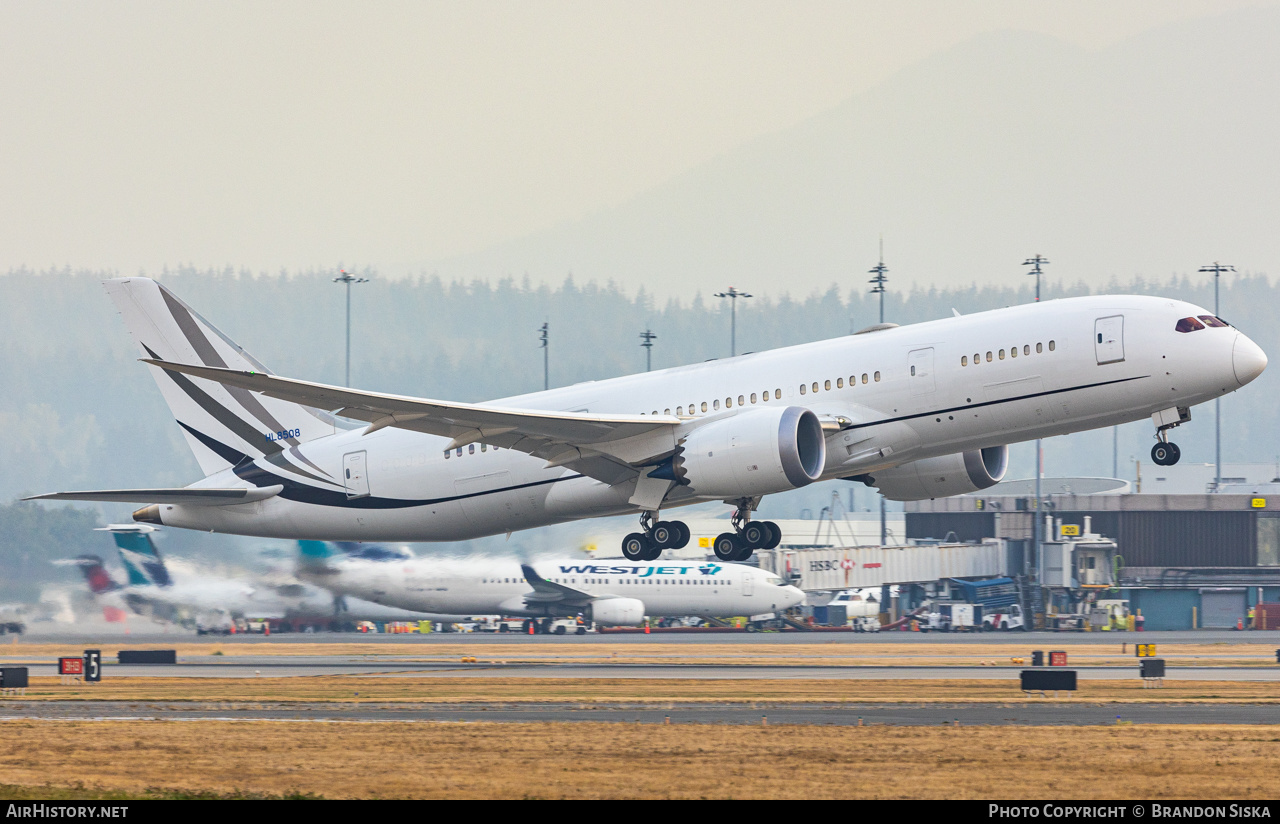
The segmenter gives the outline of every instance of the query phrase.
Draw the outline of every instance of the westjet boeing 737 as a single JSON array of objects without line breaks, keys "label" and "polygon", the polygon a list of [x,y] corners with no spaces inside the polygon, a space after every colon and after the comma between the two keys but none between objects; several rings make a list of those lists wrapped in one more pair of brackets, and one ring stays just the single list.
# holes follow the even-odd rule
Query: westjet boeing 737
[{"label": "westjet boeing 737", "polygon": [[748,565],[664,561],[657,565],[609,560],[543,560],[522,564],[517,561],[370,557],[334,552],[323,542],[299,541],[298,577],[329,589],[336,596],[351,596],[405,610],[512,616],[534,618],[571,616],[582,613],[601,626],[637,626],[647,617],[692,616],[709,617],[779,613],[803,603],[805,594],[773,573]]},{"label": "westjet boeing 737", "polygon": [[[149,503],[133,515],[139,522],[256,536],[347,541],[457,541],[577,519],[640,512],[641,529],[623,539],[623,552],[629,560],[655,559],[663,549],[683,547],[690,535],[682,521],[660,519],[660,509],[719,499],[734,507],[733,530],[717,537],[713,550],[723,560],[739,560],[782,539],[775,524],[750,520],[762,497],[830,479],[861,480],[894,501],[942,497],[984,489],[1004,478],[1008,444],[1151,418],[1157,440],[1151,455],[1158,465],[1176,464],[1180,453],[1166,433],[1190,419],[1190,407],[1237,390],[1263,373],[1268,358],[1253,341],[1202,308],[1174,299],[1138,296],[1093,296],[1047,301],[901,327],[882,325],[845,337],[474,404],[377,393],[277,377],[161,285],[147,278],[124,278],[105,284],[207,477],[186,488],[54,493],[37,498]],[[323,409],[366,423],[352,430]]]}]

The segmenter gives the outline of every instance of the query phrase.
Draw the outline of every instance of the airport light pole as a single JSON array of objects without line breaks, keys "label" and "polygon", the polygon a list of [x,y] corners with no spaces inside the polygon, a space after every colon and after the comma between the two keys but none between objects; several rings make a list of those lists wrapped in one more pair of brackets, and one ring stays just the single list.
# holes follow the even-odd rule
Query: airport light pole
[{"label": "airport light pole", "polygon": [[549,389],[549,322],[544,322],[540,328],[540,347],[544,352],[544,390]]},{"label": "airport light pole", "polygon": [[368,278],[353,276],[344,269],[340,269],[340,276],[333,279],[334,283],[343,283],[346,287],[346,345],[344,386],[350,386],[350,361],[351,339],[351,286],[354,284],[370,282]]},{"label": "airport light pole", "polygon": [[647,329],[638,336],[642,339],[641,346],[646,349],[646,372],[651,371],[651,350],[653,345],[652,341],[658,336]]},{"label": "airport light pole", "polygon": [[[1042,440],[1037,438],[1035,442],[1036,462],[1035,495],[1035,501],[1033,527],[1033,538],[1035,562],[1041,557],[1043,538],[1043,507],[1042,494],[1043,460]],[[1043,273],[1042,266],[1050,262],[1038,253],[1033,257],[1025,260],[1023,265],[1033,267],[1027,274],[1035,277],[1036,283],[1035,302],[1040,302],[1041,296],[1041,277]]]},{"label": "airport light pole", "polygon": [[[882,325],[885,321],[884,306],[884,298],[886,290],[888,267],[884,264],[883,253],[883,239],[880,243],[880,254],[878,263],[868,272],[874,275],[869,281],[872,285],[870,293],[879,295],[879,321]],[[880,543],[882,547],[887,544],[887,519],[886,502],[883,492],[881,492],[879,504],[880,510]]]},{"label": "airport light pole", "polygon": [[716,298],[731,298],[731,357],[736,355],[736,300],[739,298],[750,298],[754,296],[750,294],[738,291],[732,285],[727,292],[715,293]]},{"label": "airport light pole", "polygon": [[[1215,398],[1215,492],[1220,490],[1222,481],[1220,437],[1221,433],[1220,423],[1221,419],[1220,410],[1220,398]],[[1214,292],[1215,296],[1214,309],[1215,317],[1219,315],[1219,289],[1220,275],[1224,272],[1236,272],[1235,266],[1221,264],[1216,261],[1210,265],[1202,266],[1198,271],[1202,273],[1212,273],[1214,277]]]}]

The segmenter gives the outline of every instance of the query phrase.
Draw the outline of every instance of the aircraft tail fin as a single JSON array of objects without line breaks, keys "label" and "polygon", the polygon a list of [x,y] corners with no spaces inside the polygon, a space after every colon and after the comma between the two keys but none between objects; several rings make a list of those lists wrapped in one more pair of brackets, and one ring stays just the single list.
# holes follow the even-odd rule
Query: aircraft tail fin
[{"label": "aircraft tail fin", "polygon": [[[335,431],[335,419],[326,412],[202,379],[189,377],[154,366],[147,366],[206,476],[233,466],[246,458],[270,456]],[[103,284],[144,357],[177,363],[198,364],[271,374],[268,369],[158,282],[145,277],[110,279]]]},{"label": "aircraft tail fin", "polygon": [[68,562],[60,561],[54,563],[72,563],[80,568],[92,593],[98,595],[118,590],[122,587],[113,580],[110,574],[105,568],[100,557],[93,555],[81,555]]},{"label": "aircraft tail fin", "polygon": [[343,553],[335,550],[333,545],[327,542],[312,540],[301,540],[297,541],[298,549],[298,567],[316,573],[331,571],[329,560]]},{"label": "aircraft tail fin", "polygon": [[151,538],[149,533],[156,530],[145,525],[110,525],[104,530],[112,532],[121,560],[127,571],[130,586],[145,586],[154,585],[162,588],[171,586],[173,582],[163,559]]}]

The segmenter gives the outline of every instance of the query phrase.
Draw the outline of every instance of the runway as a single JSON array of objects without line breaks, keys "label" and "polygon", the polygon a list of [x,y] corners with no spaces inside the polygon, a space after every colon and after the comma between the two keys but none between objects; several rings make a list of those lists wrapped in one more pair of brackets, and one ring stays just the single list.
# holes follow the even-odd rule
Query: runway
[{"label": "runway", "polygon": [[1046,699],[1039,702],[972,704],[860,704],[856,705],[713,703],[691,705],[541,703],[517,704],[490,703],[427,704],[275,703],[246,705],[202,703],[97,701],[9,702],[0,703],[0,720],[196,720],[350,722],[596,722],[658,724],[813,725],[889,725],[902,726],[975,725],[1092,726],[1126,724],[1280,724],[1280,706],[1260,704],[1181,704],[1089,703],[1068,699]]}]

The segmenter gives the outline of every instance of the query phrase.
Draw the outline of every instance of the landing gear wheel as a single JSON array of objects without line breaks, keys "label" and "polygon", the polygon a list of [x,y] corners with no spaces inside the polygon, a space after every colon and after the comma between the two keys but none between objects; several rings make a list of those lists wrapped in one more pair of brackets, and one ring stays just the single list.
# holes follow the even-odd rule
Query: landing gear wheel
[{"label": "landing gear wheel", "polygon": [[622,550],[625,558],[630,561],[644,561],[651,548],[650,540],[643,533],[631,533],[624,538],[622,545]]},{"label": "landing gear wheel", "polygon": [[782,533],[781,528],[775,523],[770,521],[766,521],[761,524],[770,530],[770,538],[759,548],[764,549],[774,549],[779,545],[782,538]]},{"label": "landing gear wheel", "polygon": [[752,555],[754,551],[754,548],[749,546],[743,546],[737,555],[732,560],[739,562],[747,561]]},{"label": "landing gear wheel", "polygon": [[772,531],[762,522],[748,522],[742,529],[739,534],[745,546],[751,549],[762,548],[772,537]]},{"label": "landing gear wheel", "polygon": [[1180,450],[1174,443],[1159,442],[1152,447],[1151,455],[1153,462],[1160,466],[1171,466],[1177,463],[1180,458]]},{"label": "landing gear wheel", "polygon": [[681,549],[688,545],[691,538],[691,531],[687,525],[681,521],[671,521],[671,525],[678,528],[680,532],[680,536],[676,543],[671,547],[674,549]]},{"label": "landing gear wheel", "polygon": [[715,540],[713,546],[713,550],[717,558],[726,562],[736,560],[737,556],[743,547],[742,543],[738,535],[734,533],[727,532],[719,535]]},{"label": "landing gear wheel", "polygon": [[652,543],[660,549],[674,548],[683,533],[673,522],[659,521],[654,525],[649,537]]},{"label": "landing gear wheel", "polygon": [[663,549],[651,543],[648,552],[640,559],[644,561],[653,561],[658,560],[661,556]]}]

